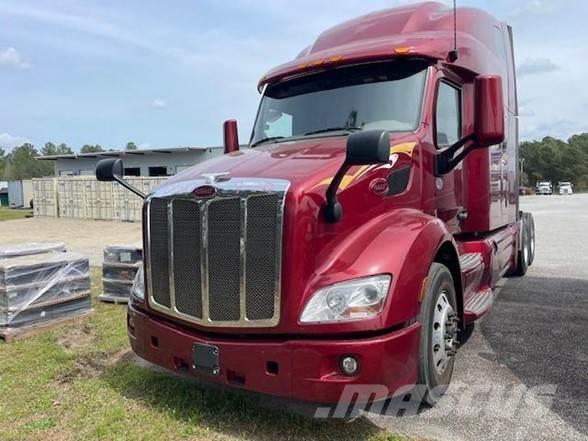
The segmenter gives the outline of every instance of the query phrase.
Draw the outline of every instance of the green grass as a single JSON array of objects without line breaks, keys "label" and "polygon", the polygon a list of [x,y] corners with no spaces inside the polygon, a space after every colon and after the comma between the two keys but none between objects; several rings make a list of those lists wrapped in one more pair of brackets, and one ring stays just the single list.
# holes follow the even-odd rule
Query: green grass
[{"label": "green grass", "polygon": [[11,209],[4,207],[0,207],[0,221],[11,220],[16,219],[20,219],[24,218],[32,213],[30,210],[22,209]]},{"label": "green grass", "polygon": [[[27,339],[10,343],[0,343],[0,440],[106,439],[111,440],[226,440],[230,439],[283,440],[296,439],[390,441],[400,439],[363,422],[317,421],[260,404],[263,398],[237,391],[203,387],[193,380],[176,376],[138,363],[129,351],[125,328],[125,312],[122,306],[95,302],[95,313],[82,323],[66,325]],[[100,271],[94,268],[92,275],[95,296],[100,288]]]}]

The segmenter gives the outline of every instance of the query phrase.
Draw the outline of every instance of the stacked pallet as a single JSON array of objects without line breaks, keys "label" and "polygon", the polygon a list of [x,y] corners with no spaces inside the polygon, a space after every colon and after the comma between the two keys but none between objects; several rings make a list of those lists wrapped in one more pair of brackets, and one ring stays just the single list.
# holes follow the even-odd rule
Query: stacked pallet
[{"label": "stacked pallet", "polygon": [[51,252],[49,253],[22,256],[0,260],[0,335],[6,339],[12,331],[73,317],[89,312],[91,308],[89,259],[77,254],[65,252]]},{"label": "stacked pallet", "polygon": [[[141,222],[142,216],[143,200],[117,183],[111,182],[100,182],[91,176],[76,176],[70,177],[63,176],[56,178],[33,178],[33,198],[34,216],[41,216],[103,220],[112,220],[124,222]],[[167,177],[127,177],[127,182],[146,194],[152,193],[156,187],[165,181]]]},{"label": "stacked pallet", "polygon": [[142,263],[142,251],[141,247],[129,245],[112,245],[105,248],[102,277],[103,287],[103,293],[98,297],[101,301],[117,303],[127,303],[131,294],[132,285],[138,270]]},{"label": "stacked pallet", "polygon": [[36,243],[28,243],[16,245],[0,247],[0,260],[13,258],[47,253],[52,252],[66,252],[65,245],[63,242],[38,242]]}]

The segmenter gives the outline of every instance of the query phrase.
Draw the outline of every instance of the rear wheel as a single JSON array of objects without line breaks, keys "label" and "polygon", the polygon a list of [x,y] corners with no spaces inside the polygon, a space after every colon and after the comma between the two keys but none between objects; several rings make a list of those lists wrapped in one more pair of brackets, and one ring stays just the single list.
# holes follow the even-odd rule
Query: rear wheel
[{"label": "rear wheel", "polygon": [[419,315],[421,326],[419,353],[419,387],[423,388],[423,401],[432,406],[438,402],[445,392],[451,380],[453,370],[457,341],[458,321],[454,281],[450,272],[446,266],[438,263],[433,263],[429,271],[426,291]]},{"label": "rear wheel", "polygon": [[517,258],[517,265],[514,271],[510,275],[520,277],[525,275],[529,266],[533,263],[535,252],[535,234],[534,221],[532,215],[529,213],[521,213],[519,229],[519,248]]},{"label": "rear wheel", "polygon": [[535,228],[534,219],[531,213],[523,213],[523,215],[526,219],[526,223],[528,238],[529,255],[528,266],[530,266],[533,264],[535,256]]}]

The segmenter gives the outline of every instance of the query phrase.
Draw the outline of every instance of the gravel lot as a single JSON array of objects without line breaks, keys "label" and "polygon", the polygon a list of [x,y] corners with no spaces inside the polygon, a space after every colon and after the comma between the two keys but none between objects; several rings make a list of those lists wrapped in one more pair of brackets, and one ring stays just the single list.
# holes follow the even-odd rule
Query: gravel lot
[{"label": "gravel lot", "polygon": [[141,228],[140,223],[121,223],[102,221],[93,221],[59,218],[52,218],[38,217],[36,218],[3,221],[0,225],[0,230],[2,234],[0,241],[1,245],[19,244],[25,242],[48,241],[61,241],[65,243],[67,250],[81,253],[89,257],[91,265],[101,265],[103,258],[103,250],[105,246],[115,244],[141,244]]},{"label": "gravel lot", "polygon": [[533,212],[536,221],[537,249],[535,262],[525,277],[509,279],[500,291],[492,312],[479,324],[459,352],[452,385],[446,398],[435,408],[413,417],[369,417],[378,425],[410,436],[441,440],[588,440],[588,255],[585,251],[588,247],[588,194],[569,196],[528,196],[521,199],[522,210]]}]

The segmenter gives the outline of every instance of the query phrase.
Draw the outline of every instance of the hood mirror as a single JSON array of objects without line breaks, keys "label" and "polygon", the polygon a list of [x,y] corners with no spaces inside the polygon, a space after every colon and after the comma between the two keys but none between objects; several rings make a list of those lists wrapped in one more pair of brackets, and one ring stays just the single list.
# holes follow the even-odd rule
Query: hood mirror
[{"label": "hood mirror", "polygon": [[115,181],[140,197],[145,199],[146,195],[128,183],[123,179],[124,171],[123,161],[118,158],[110,158],[106,159],[102,159],[97,163],[95,171],[96,177],[98,181],[110,182]]},{"label": "hood mirror", "polygon": [[389,132],[385,130],[367,130],[352,133],[347,137],[346,154],[344,162],[332,180],[326,192],[326,203],[323,210],[325,220],[330,223],[335,223],[341,220],[342,213],[342,209],[340,204],[337,199],[337,191],[344,176],[351,166],[362,165],[384,164],[389,162],[390,150]]}]

